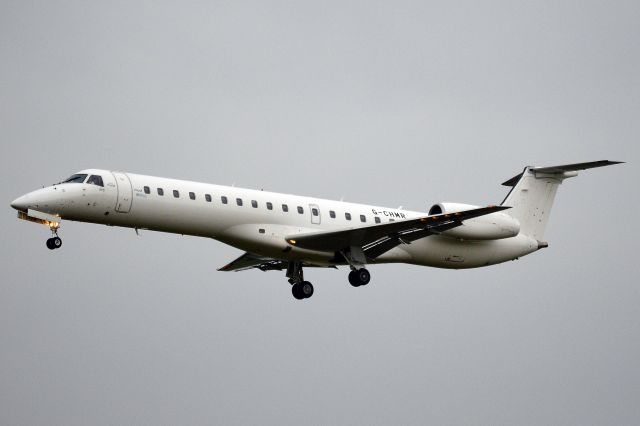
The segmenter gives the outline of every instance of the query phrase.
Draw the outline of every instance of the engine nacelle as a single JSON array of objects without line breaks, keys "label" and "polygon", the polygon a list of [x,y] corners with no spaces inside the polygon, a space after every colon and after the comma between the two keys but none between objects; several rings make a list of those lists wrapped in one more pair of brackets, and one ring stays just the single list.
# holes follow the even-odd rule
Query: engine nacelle
[{"label": "engine nacelle", "polygon": [[[473,240],[494,240],[514,237],[518,235],[520,228],[519,221],[505,213],[497,212],[464,221],[462,225],[447,231],[442,232],[440,235],[458,239]],[[478,208],[478,206],[456,203],[440,203],[432,206],[429,210],[429,215],[433,215],[458,212]]]}]

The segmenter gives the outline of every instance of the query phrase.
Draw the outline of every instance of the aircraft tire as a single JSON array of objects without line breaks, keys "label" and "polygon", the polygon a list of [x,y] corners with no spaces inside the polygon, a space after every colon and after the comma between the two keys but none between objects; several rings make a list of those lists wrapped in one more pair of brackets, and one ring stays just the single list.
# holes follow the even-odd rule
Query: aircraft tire
[{"label": "aircraft tire", "polygon": [[61,238],[57,237],[53,237],[55,238],[52,238],[52,244],[54,249],[60,248],[62,246],[62,242]]},{"label": "aircraft tire", "polygon": [[292,286],[292,295],[293,295],[295,299],[300,300],[304,299],[305,297],[301,290],[300,286],[301,285],[297,283]]},{"label": "aircraft tire", "polygon": [[46,240],[46,245],[48,249],[52,250],[56,248],[53,244],[53,238],[50,238]]},{"label": "aircraft tire", "polygon": [[362,286],[366,285],[370,282],[371,276],[368,270],[364,268],[357,270],[357,279],[358,283]]},{"label": "aircraft tire", "polygon": [[311,283],[307,281],[302,281],[304,282],[299,283],[300,292],[303,296],[305,298],[309,298],[313,295],[314,291],[314,287]]},{"label": "aircraft tire", "polygon": [[356,287],[360,286],[360,284],[357,277],[357,271],[350,271],[349,275],[348,276],[349,283],[354,287]]}]

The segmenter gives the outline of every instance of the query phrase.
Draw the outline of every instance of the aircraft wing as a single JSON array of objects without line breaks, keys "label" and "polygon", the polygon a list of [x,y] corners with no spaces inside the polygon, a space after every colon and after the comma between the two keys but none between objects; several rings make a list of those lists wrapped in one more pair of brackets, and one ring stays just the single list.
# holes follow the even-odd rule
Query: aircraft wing
[{"label": "aircraft wing", "polygon": [[[228,264],[218,269],[218,271],[242,271],[252,269],[259,269],[263,271],[276,270],[283,270],[287,268],[287,262],[285,261],[263,256],[256,255],[252,253],[247,252]],[[332,267],[304,262],[303,262],[303,266],[310,267]]]},{"label": "aircraft wing", "polygon": [[286,264],[283,262],[272,258],[260,256],[247,252],[242,255],[228,264],[218,269],[218,271],[241,271],[256,268],[260,269],[264,271],[269,270],[276,269],[280,270],[286,268]]},{"label": "aircraft wing", "polygon": [[400,244],[407,243],[430,235],[435,234],[460,226],[464,220],[486,215],[510,208],[506,206],[488,206],[459,212],[420,217],[418,218],[337,231],[295,235],[286,237],[287,242],[293,246],[305,249],[320,251],[332,251],[337,252],[353,247],[360,247],[368,258],[374,258]]}]

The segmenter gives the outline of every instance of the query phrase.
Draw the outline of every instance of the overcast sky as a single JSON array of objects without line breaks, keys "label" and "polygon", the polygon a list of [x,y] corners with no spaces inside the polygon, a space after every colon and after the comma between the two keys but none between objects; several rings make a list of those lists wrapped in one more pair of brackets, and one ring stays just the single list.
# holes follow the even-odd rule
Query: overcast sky
[{"label": "overcast sky", "polygon": [[[0,297],[0,423],[10,425],[163,424],[388,424],[631,425],[640,423],[640,291],[638,286],[640,86],[640,5],[637,1],[283,2],[4,1],[0,1],[0,114],[2,227]],[[620,160],[628,164],[585,172],[561,185],[546,236],[551,247],[517,261],[478,270],[452,271],[405,265],[374,266],[368,287],[351,288],[346,270],[306,271],[316,290],[312,299],[295,302],[282,272],[215,272],[242,252],[212,240],[83,224],[62,223],[63,249],[50,252],[45,246],[47,228],[18,220],[8,203],[21,194],[58,181],[80,169],[94,167],[375,204],[426,211],[431,204],[446,201],[486,204],[500,202],[507,190],[499,184],[529,165],[550,165],[603,159]]]}]

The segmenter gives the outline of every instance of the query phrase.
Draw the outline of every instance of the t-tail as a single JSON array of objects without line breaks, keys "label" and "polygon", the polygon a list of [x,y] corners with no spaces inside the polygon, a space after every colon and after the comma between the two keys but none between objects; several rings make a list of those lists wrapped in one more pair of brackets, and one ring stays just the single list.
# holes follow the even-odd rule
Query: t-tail
[{"label": "t-tail", "polygon": [[543,239],[545,230],[558,187],[565,179],[577,176],[578,171],[622,163],[622,162],[604,160],[600,161],[546,167],[527,167],[518,175],[506,181],[502,185],[513,187],[501,205],[513,207],[503,212],[509,214],[520,222],[520,232],[537,240],[544,246]]}]

